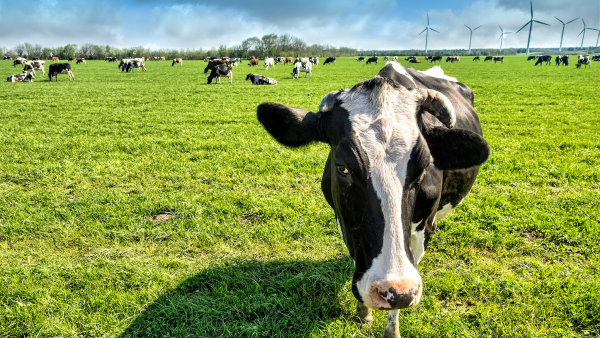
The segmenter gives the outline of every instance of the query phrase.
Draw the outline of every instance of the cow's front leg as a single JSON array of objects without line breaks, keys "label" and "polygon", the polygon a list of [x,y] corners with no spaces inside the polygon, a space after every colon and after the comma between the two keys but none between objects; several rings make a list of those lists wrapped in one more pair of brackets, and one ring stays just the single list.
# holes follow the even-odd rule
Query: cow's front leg
[{"label": "cow's front leg", "polygon": [[362,325],[370,325],[373,321],[372,310],[364,305],[360,300],[357,304],[356,313],[354,318],[356,322]]},{"label": "cow's front leg", "polygon": [[399,312],[401,310],[390,310],[388,314],[388,319],[384,328],[383,337],[386,338],[398,338],[400,337],[399,330],[399,322],[398,324]]}]

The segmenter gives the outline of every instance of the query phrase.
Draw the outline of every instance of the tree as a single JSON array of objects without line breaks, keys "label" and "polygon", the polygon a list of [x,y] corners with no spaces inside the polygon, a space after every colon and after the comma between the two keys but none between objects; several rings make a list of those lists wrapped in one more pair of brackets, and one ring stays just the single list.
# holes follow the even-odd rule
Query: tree
[{"label": "tree", "polygon": [[263,56],[262,54],[263,57],[270,56],[275,56],[277,52],[277,35],[272,33],[263,36],[261,42],[261,49]]}]

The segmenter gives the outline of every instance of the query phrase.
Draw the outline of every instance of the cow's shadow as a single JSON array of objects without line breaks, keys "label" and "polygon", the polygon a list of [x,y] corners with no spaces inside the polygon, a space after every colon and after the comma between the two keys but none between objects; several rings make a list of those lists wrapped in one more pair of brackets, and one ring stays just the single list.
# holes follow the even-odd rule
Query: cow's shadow
[{"label": "cow's shadow", "polygon": [[248,262],[207,269],[186,280],[175,289],[168,291],[157,299],[130,324],[120,337],[155,336],[194,336],[205,337],[228,336],[307,336],[316,329],[324,326],[334,318],[339,318],[343,312],[338,295],[343,289],[349,289],[348,282],[352,274],[353,266],[349,257],[325,261],[298,261]]}]

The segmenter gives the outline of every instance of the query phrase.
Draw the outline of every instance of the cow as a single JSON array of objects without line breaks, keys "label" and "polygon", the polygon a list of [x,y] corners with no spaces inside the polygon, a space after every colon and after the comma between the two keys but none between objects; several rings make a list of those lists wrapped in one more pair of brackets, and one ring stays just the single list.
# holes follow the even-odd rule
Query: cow
[{"label": "cow", "polygon": [[378,57],[376,56],[372,57],[371,57],[367,59],[366,64],[374,63],[377,64],[378,62]]},{"label": "cow", "polygon": [[125,65],[123,66],[122,71],[125,70],[125,72],[129,72],[136,68],[138,69],[138,73],[142,68],[144,71],[148,71],[147,70],[145,66],[145,62],[144,58],[137,58],[133,59],[129,59]]},{"label": "cow", "polygon": [[333,209],[342,238],[355,264],[351,291],[357,299],[357,319],[363,323],[372,323],[372,309],[389,310],[383,337],[399,336],[398,323],[399,309],[417,305],[422,297],[423,283],[417,267],[431,236],[435,231],[437,223],[463,200],[475,182],[480,166],[489,157],[490,147],[482,135],[482,130],[474,105],[474,96],[471,89],[454,78],[445,75],[439,66],[423,71],[405,68],[396,62],[390,62],[373,78],[360,82],[350,89],[330,92],[322,99],[317,113],[272,102],[261,103],[257,108],[257,119],[278,142],[291,147],[299,147],[317,141],[330,145],[321,183],[321,188],[328,203]]},{"label": "cow", "polygon": [[595,55],[591,57],[592,61],[600,61],[600,55]]},{"label": "cow", "polygon": [[33,82],[33,78],[35,77],[35,73],[31,72],[32,73],[28,73],[28,72],[24,70],[22,74],[12,75],[8,77],[7,78],[7,82]]},{"label": "cow", "polygon": [[215,77],[218,80],[214,83],[220,83],[220,77],[223,76],[227,76],[229,80],[229,83],[232,83],[232,66],[231,66],[227,64],[216,64],[213,68],[212,66],[211,72],[208,78],[207,83],[210,84]]},{"label": "cow", "polygon": [[436,62],[441,63],[443,57],[441,56],[433,56],[430,60],[431,63],[438,61]]},{"label": "cow", "polygon": [[182,65],[182,58],[174,58],[172,61],[172,66],[173,66],[178,63],[178,65],[179,63],[181,67]]},{"label": "cow", "polygon": [[16,67],[18,65],[25,64],[27,60],[27,59],[22,57],[18,57],[13,60],[13,67]]},{"label": "cow", "polygon": [[487,56],[484,58],[484,62],[489,61],[493,61],[493,56]]},{"label": "cow", "polygon": [[45,66],[45,61],[41,60],[37,60],[35,61],[29,61],[25,62],[24,67],[24,72],[29,71],[33,72],[35,75],[35,70],[41,70],[44,75],[45,75],[45,69],[44,64]]},{"label": "cow", "polygon": [[76,60],[76,57],[70,57],[69,56],[68,61],[72,61]]},{"label": "cow", "polygon": [[300,72],[305,72],[305,77],[309,77],[308,76],[312,77],[312,65],[310,61],[304,62],[297,61],[294,65],[292,75],[292,79],[296,79],[300,77],[299,76]]},{"label": "cow", "polygon": [[410,56],[405,59],[405,60],[409,62],[410,63],[420,63],[420,62],[417,58],[416,56]]},{"label": "cow", "polygon": [[363,56],[359,57],[356,59],[356,61],[361,62],[365,61],[365,57],[361,57]]},{"label": "cow", "polygon": [[494,56],[493,59],[494,63],[499,62],[503,63],[504,57],[505,56]]},{"label": "cow", "polygon": [[528,56],[527,61],[534,60],[534,59],[538,58],[538,56],[532,55],[530,56]]},{"label": "cow", "polygon": [[272,68],[274,67],[275,61],[273,57],[266,57],[264,63],[265,70],[268,70],[270,66]]},{"label": "cow", "polygon": [[319,63],[319,57],[310,57],[309,60],[313,65],[318,65]]},{"label": "cow", "polygon": [[248,65],[251,66],[258,66],[259,62],[260,61],[256,58],[251,58]]},{"label": "cow", "polygon": [[284,63],[284,65],[289,63],[293,63],[294,61],[295,60],[291,57],[286,57]]},{"label": "cow", "polygon": [[569,55],[564,55],[560,57],[560,61],[564,66],[568,66],[569,64]]},{"label": "cow", "polygon": [[86,59],[84,58],[77,58],[76,60],[76,64],[82,63],[86,64]]},{"label": "cow", "polygon": [[324,61],[323,65],[325,65],[331,63],[335,65],[336,63],[336,57],[329,57]]},{"label": "cow", "polygon": [[154,56],[153,59],[155,61],[164,61],[167,59],[163,56]]},{"label": "cow", "polygon": [[392,59],[392,61],[397,61],[398,59],[397,55],[396,57],[395,55]]},{"label": "cow", "polygon": [[578,58],[578,62],[576,66],[576,68],[581,68],[582,65],[584,65],[584,68],[591,67],[590,60],[590,56],[588,55],[584,55],[586,56],[579,55]]},{"label": "cow", "polygon": [[116,57],[107,57],[106,56],[105,61],[111,62],[115,62],[119,59]]},{"label": "cow", "polygon": [[480,61],[480,56],[475,56],[472,61]]},{"label": "cow", "polygon": [[275,79],[256,74],[248,74],[245,80],[250,80],[253,85],[275,85],[278,83]]},{"label": "cow", "polygon": [[60,74],[68,74],[69,78],[69,81],[74,80],[74,76],[71,70],[71,65],[68,63],[54,63],[49,66],[49,71],[48,73],[50,82],[51,82],[53,77],[58,81],[58,79],[57,75]]},{"label": "cow", "polygon": [[3,60],[11,60],[12,59],[11,56],[5,55],[4,57],[3,55]]},{"label": "cow", "polygon": [[449,56],[446,58],[446,62],[452,62],[450,63],[458,62],[460,61],[460,57],[458,56]]},{"label": "cow", "polygon": [[546,63],[546,65],[551,65],[552,57],[551,55],[544,55],[542,56],[538,56],[537,59],[536,64],[535,62],[534,66],[540,65],[538,64]]},{"label": "cow", "polygon": [[52,62],[59,62],[60,61],[59,57],[52,57]]},{"label": "cow", "polygon": [[383,57],[384,61],[388,61],[389,60],[389,56],[385,56]]}]

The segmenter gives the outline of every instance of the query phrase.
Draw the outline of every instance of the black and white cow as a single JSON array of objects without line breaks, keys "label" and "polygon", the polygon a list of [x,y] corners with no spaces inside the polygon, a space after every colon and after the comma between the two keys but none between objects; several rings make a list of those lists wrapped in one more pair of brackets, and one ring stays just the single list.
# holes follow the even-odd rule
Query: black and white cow
[{"label": "black and white cow", "polygon": [[208,84],[211,84],[212,80],[215,78],[217,79],[216,83],[220,83],[220,77],[223,76],[227,76],[229,80],[229,83],[232,83],[232,66],[231,66],[227,64],[218,64],[213,67],[207,81]]},{"label": "black and white cow", "polygon": [[490,55],[486,56],[484,59],[484,62],[488,61],[492,61],[493,60],[493,56],[488,56]]},{"label": "black and white cow", "polygon": [[34,72],[28,73],[27,71],[23,71],[23,73],[21,74],[12,75],[8,77],[7,78],[7,82],[33,82],[34,76],[35,78],[35,74]]},{"label": "black and white cow", "polygon": [[460,61],[460,57],[458,56],[449,56],[446,58],[446,62],[452,62],[450,63],[458,62]]},{"label": "black and white cow", "polygon": [[277,81],[275,79],[256,74],[248,74],[245,80],[250,80],[253,85],[276,85]]},{"label": "black and white cow", "polygon": [[49,66],[48,76],[49,74],[49,80],[52,81],[53,76],[58,82],[58,78],[57,75],[60,74],[68,74],[69,78],[69,80],[73,80],[74,76],[71,70],[71,65],[68,63],[54,63]]},{"label": "black and white cow", "polygon": [[270,68],[268,67],[274,68],[275,63],[275,59],[272,57],[266,57],[264,63],[265,70],[267,70]]},{"label": "black and white cow", "polygon": [[472,61],[480,61],[480,56],[475,56]]},{"label": "black and white cow", "polygon": [[366,64],[374,63],[377,64],[378,62],[378,57],[376,56],[372,57],[371,57],[367,59]]},{"label": "black and white cow", "polygon": [[504,57],[505,56],[494,56],[493,59],[494,63],[499,62],[503,63]]},{"label": "black and white cow", "polygon": [[527,61],[533,60],[539,57],[534,55],[533,55],[529,55],[531,56],[528,56]]},{"label": "black and white cow", "polygon": [[17,65],[24,64],[26,63],[27,59],[22,57],[18,57],[13,60],[13,66],[16,67]]},{"label": "black and white cow", "polygon": [[442,60],[442,56],[433,56],[430,60],[430,62],[441,62]]},{"label": "black and white cow", "polygon": [[174,58],[172,61],[172,66],[174,66],[176,64],[180,64],[181,67],[182,65],[182,63],[183,59],[181,58]]},{"label": "black and white cow", "polygon": [[304,62],[296,61],[298,62],[295,62],[293,67],[292,78],[294,79],[298,79],[301,72],[305,72],[305,77],[309,77],[308,76],[312,77],[312,65],[310,61]]},{"label": "black and white cow", "polygon": [[365,57],[361,57],[363,56],[359,57],[356,59],[359,63],[360,62],[365,61]]},{"label": "black and white cow", "polygon": [[552,57],[551,55],[541,55],[543,56],[538,56],[537,59],[536,64],[535,62],[534,66],[541,65],[542,63],[546,63],[546,65],[551,65]]},{"label": "black and white cow", "polygon": [[276,140],[287,146],[298,147],[316,141],[330,144],[329,155],[325,165],[321,187],[327,201],[334,210],[339,230],[355,264],[351,290],[358,301],[357,314],[360,321],[372,322],[371,309],[390,310],[383,336],[398,336],[398,321],[399,309],[418,305],[423,291],[423,283],[417,267],[438,220],[444,217],[464,199],[474,183],[480,166],[489,157],[490,149],[483,136],[478,117],[474,109],[474,96],[470,88],[445,75],[439,66],[423,72],[406,68],[395,62],[389,62],[374,78],[360,82],[349,90],[334,91],[324,97],[317,113],[272,102],[261,103],[257,109],[258,120]]},{"label": "black and white cow", "polygon": [[133,71],[134,67],[138,69],[138,73],[142,68],[144,70],[142,71],[147,71],[146,67],[145,66],[145,62],[144,58],[136,58],[132,59],[129,59],[123,69],[127,72]]},{"label": "black and white cow", "polygon": [[576,66],[576,68],[581,68],[582,64],[584,67],[584,68],[591,67],[590,58],[590,56],[588,55],[582,56],[584,55],[579,55],[578,58],[578,62]]},{"label": "black and white cow", "polygon": [[331,63],[335,65],[336,63],[336,57],[329,57],[324,61],[323,65],[325,65]]}]

